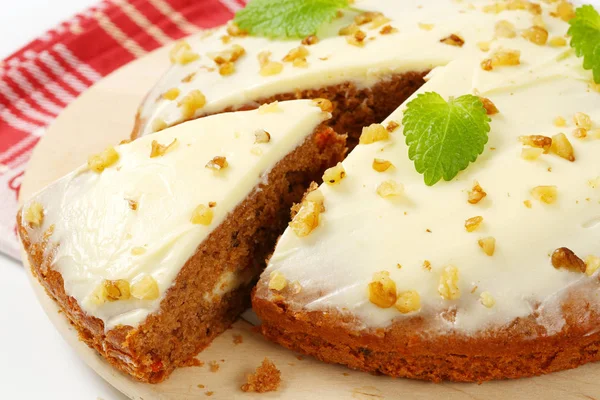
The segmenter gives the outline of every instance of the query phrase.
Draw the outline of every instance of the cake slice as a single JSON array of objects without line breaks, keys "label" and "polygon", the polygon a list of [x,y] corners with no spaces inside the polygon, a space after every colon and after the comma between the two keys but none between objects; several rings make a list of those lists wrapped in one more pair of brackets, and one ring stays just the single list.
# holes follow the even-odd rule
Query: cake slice
[{"label": "cake slice", "polygon": [[27,201],[18,215],[19,233],[30,261],[32,272],[79,332],[80,338],[117,368],[139,380],[154,383],[162,381],[178,366],[184,365],[233,322],[240,312],[249,307],[249,292],[287,222],[291,205],[299,200],[310,182],[319,178],[323,170],[341,160],[345,151],[344,139],[323,124],[331,117],[331,102],[301,100],[266,105],[256,110],[216,115],[176,126],[157,134],[111,148],[90,158],[88,163],[50,185]]},{"label": "cake slice", "polygon": [[[293,350],[356,369],[395,376],[429,380],[480,381],[531,376],[574,367],[600,359],[600,298],[599,293],[600,239],[600,94],[592,83],[592,73],[581,68],[582,62],[567,47],[534,44],[525,35],[496,41],[490,50],[496,59],[483,52],[432,71],[426,84],[383,123],[365,128],[360,143],[340,165],[325,172],[323,185],[307,194],[277,246],[254,292],[253,307],[262,322],[262,332],[267,338]],[[418,143],[407,137],[406,111],[432,97],[435,91],[445,102],[466,95],[482,97],[475,111],[489,114],[491,129],[481,155],[463,171],[429,186],[410,158],[421,160],[436,152],[439,142],[423,131]],[[434,125],[434,107],[441,108],[440,103],[419,109],[421,126],[446,133],[444,159],[461,159],[461,148],[474,146],[457,133],[474,130],[469,118],[454,120],[457,131]],[[544,20],[554,36],[566,34],[567,25],[544,13]],[[409,118],[413,133],[416,121]]]}]

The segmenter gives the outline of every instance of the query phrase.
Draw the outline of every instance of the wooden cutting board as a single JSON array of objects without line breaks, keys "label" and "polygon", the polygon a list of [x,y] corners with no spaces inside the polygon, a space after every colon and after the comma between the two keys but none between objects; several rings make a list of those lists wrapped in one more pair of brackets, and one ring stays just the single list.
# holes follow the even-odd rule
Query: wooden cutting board
[{"label": "wooden cutting board", "polygon": [[[341,366],[325,364],[309,357],[303,357],[269,342],[253,331],[251,323],[241,320],[218,338],[198,358],[206,364],[201,367],[180,368],[166,381],[157,385],[139,383],[115,370],[92,350],[78,340],[77,334],[34,278],[28,274],[36,295],[48,316],[64,338],[90,367],[116,388],[132,399],[268,399],[274,398],[293,399],[360,399],[368,400],[391,399],[477,399],[483,400],[532,398],[555,399],[594,399],[600,397],[600,364],[587,365],[577,369],[540,377],[509,381],[490,382],[479,385],[448,383],[439,384],[378,376],[350,370]],[[136,110],[146,92],[168,66],[168,49],[162,48],[120,69],[93,86],[66,109],[49,129],[34,151],[22,184],[21,196],[24,200],[51,182],[86,161],[89,154],[95,153],[128,137],[132,127]],[[282,373],[283,383],[277,392],[262,394],[243,393],[240,389],[246,375],[254,370],[266,356],[274,361]],[[208,363],[215,360],[220,366],[218,372],[211,372]],[[242,335],[243,343],[235,345],[233,335]],[[29,272],[27,258],[23,257],[24,264]]]}]

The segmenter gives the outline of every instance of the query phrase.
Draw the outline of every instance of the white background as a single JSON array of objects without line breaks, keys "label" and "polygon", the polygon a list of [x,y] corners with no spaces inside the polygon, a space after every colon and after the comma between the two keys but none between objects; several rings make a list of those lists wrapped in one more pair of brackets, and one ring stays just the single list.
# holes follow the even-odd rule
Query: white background
[{"label": "white background", "polygon": [[[125,398],[100,378],[80,360],[73,350],[66,344],[52,325],[37,302],[20,263],[0,255],[0,399],[13,400],[29,399],[58,400],[120,400]],[[0,16],[0,61],[46,31],[76,13],[94,4],[97,0],[2,0]]]}]

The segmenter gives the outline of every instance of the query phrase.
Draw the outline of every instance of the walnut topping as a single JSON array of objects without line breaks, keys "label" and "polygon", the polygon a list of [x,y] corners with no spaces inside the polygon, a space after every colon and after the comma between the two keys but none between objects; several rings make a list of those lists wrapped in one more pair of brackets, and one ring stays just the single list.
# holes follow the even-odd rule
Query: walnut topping
[{"label": "walnut topping", "polygon": [[418,23],[419,28],[423,30],[430,31],[434,28],[434,24],[420,23]]},{"label": "walnut topping", "polygon": [[386,180],[377,187],[376,191],[379,196],[383,198],[389,198],[402,195],[404,191],[404,187],[402,184],[398,183],[393,180]]},{"label": "walnut topping", "polygon": [[179,96],[180,92],[181,91],[177,88],[171,88],[162,95],[163,98],[169,100],[174,100]]},{"label": "walnut topping", "polygon": [[572,146],[568,139],[564,133],[560,133],[553,136],[552,141],[551,151],[560,157],[572,162],[575,161],[574,151]]},{"label": "walnut topping", "polygon": [[522,37],[533,43],[537,45],[546,45],[548,38],[548,32],[545,28],[535,25],[525,30],[522,34]]},{"label": "walnut topping", "polygon": [[421,307],[420,300],[420,296],[418,292],[413,290],[405,291],[397,293],[397,299],[394,305],[397,310],[404,314],[418,311]]},{"label": "walnut topping", "polygon": [[321,98],[317,98],[312,100],[323,112],[329,112],[329,113],[333,112],[334,107],[331,101],[327,99]]},{"label": "walnut topping", "polygon": [[482,292],[480,295],[480,300],[481,304],[488,308],[492,308],[495,304],[496,302],[492,295],[488,292],[486,291],[487,292]]},{"label": "walnut topping", "polygon": [[600,257],[599,257],[592,255],[590,255],[586,257],[585,262],[586,267],[585,271],[586,275],[590,276],[594,274],[600,267]]},{"label": "walnut topping", "polygon": [[548,44],[552,47],[562,47],[567,45],[567,42],[565,38],[563,37],[552,37],[548,42]]},{"label": "walnut topping", "polygon": [[279,105],[278,101],[273,101],[273,102],[266,104],[262,104],[258,109],[258,113],[261,114],[265,114],[279,112],[283,111],[281,107]]},{"label": "walnut topping", "polygon": [[504,20],[499,20],[495,25],[495,38],[512,38],[516,37],[516,31],[515,27],[511,22]]},{"label": "walnut topping", "polygon": [[24,214],[24,220],[32,227],[38,227],[42,224],[44,217],[44,212],[43,207],[38,201],[33,201],[25,211]]},{"label": "walnut topping", "polygon": [[228,62],[221,64],[219,67],[219,74],[223,76],[232,75],[235,71],[235,66],[233,62]]},{"label": "walnut topping", "polygon": [[489,71],[496,67],[503,66],[513,66],[520,65],[520,54],[521,54],[519,50],[498,50],[493,54],[491,58],[483,60],[481,64],[482,69]]},{"label": "walnut topping", "polygon": [[432,267],[431,266],[431,262],[428,260],[424,260],[422,264],[423,269],[428,270],[426,271],[431,271]]},{"label": "walnut topping", "polygon": [[158,299],[159,295],[159,288],[157,282],[152,276],[148,275],[143,278],[131,286],[131,294],[134,298],[142,300],[153,300]]},{"label": "walnut topping", "polygon": [[195,208],[192,214],[190,221],[194,224],[205,225],[207,226],[211,224],[214,215],[213,210],[209,207],[205,205],[201,204]]},{"label": "walnut topping", "polygon": [[592,128],[592,122],[590,118],[587,114],[580,112],[576,112],[573,118],[574,122],[578,128],[582,128],[588,130]]},{"label": "walnut topping", "polygon": [[557,249],[552,253],[551,260],[553,266],[558,269],[566,269],[573,272],[586,272],[586,263],[577,256],[569,249],[565,247],[562,247]]},{"label": "walnut topping", "polygon": [[130,287],[129,282],[125,280],[120,279],[118,280],[105,280],[103,283],[104,288],[105,300],[112,302],[120,300],[128,300],[131,296],[130,291]]},{"label": "walnut topping", "polygon": [[248,33],[235,24],[232,20],[231,22],[228,23],[226,30],[229,35],[235,37],[242,37],[247,35]]},{"label": "walnut topping", "polygon": [[558,194],[556,186],[536,186],[531,191],[532,196],[537,200],[541,201],[543,203],[548,204],[552,204],[556,201]]},{"label": "walnut topping", "polygon": [[544,150],[540,148],[524,148],[521,153],[521,157],[526,160],[529,161],[534,161],[538,159],[544,152]]},{"label": "walnut topping", "polygon": [[152,141],[151,146],[150,158],[160,157],[173,150],[178,146],[178,142],[176,138],[170,143],[171,144],[165,146],[160,144],[155,140]]},{"label": "walnut topping", "polygon": [[341,28],[338,33],[339,33],[340,36],[347,36],[352,35],[358,31],[359,30],[358,26],[354,23],[353,23],[349,25]]},{"label": "walnut topping", "polygon": [[398,29],[393,27],[390,25],[385,25],[380,29],[379,33],[382,35],[392,34],[398,32]]},{"label": "walnut topping", "polygon": [[230,48],[225,50],[217,53],[212,53],[208,56],[213,59],[216,64],[221,65],[228,63],[232,63],[236,61],[245,54],[245,50],[241,45],[235,44]]},{"label": "walnut topping", "polygon": [[170,60],[173,64],[177,63],[183,65],[185,65],[198,59],[199,59],[199,55],[191,50],[191,46],[187,42],[183,41],[178,41],[175,45],[171,50],[169,54]]},{"label": "walnut topping", "polygon": [[320,216],[322,209],[322,205],[314,201],[304,201],[298,212],[289,224],[290,228],[294,231],[297,236],[302,237],[308,236],[319,224]]},{"label": "walnut topping", "polygon": [[230,43],[232,37],[227,35],[224,35],[220,37],[221,40],[223,44],[227,44]]},{"label": "walnut topping", "polygon": [[261,129],[255,132],[255,144],[264,143],[269,143],[271,139],[271,135],[266,131]]},{"label": "walnut topping", "polygon": [[542,15],[534,15],[532,19],[533,25],[536,26],[544,28],[546,28],[546,24],[544,20]]},{"label": "walnut topping", "polygon": [[541,14],[542,10],[540,5],[536,3],[533,3],[527,0],[506,0],[508,1],[497,2],[493,4],[487,5],[483,7],[483,11],[487,13],[492,13],[497,14],[503,11],[510,10],[524,10],[529,12],[533,14]]},{"label": "walnut topping", "polygon": [[182,114],[185,119],[190,119],[195,115],[196,111],[204,107],[206,103],[206,99],[203,93],[199,89],[194,89],[187,93],[178,103],[178,107],[182,108]]},{"label": "walnut topping", "polygon": [[526,200],[523,202],[526,208],[532,208],[532,204],[530,200]]},{"label": "walnut topping", "polygon": [[131,254],[134,255],[140,255],[145,253],[146,251],[147,250],[143,247],[138,246],[131,248]]},{"label": "walnut topping", "polygon": [[302,44],[305,45],[313,45],[318,43],[319,41],[318,37],[314,35],[311,35],[306,37],[302,40]]},{"label": "walnut topping", "polygon": [[446,37],[441,39],[440,42],[449,45],[458,47],[462,47],[465,43],[464,39],[459,36],[455,34],[450,34],[450,35]]},{"label": "walnut topping", "polygon": [[268,284],[268,288],[272,290],[279,291],[283,290],[287,285],[287,281],[285,277],[281,272],[277,271],[273,271],[270,275],[269,283]]},{"label": "walnut topping", "polygon": [[527,136],[520,136],[519,140],[522,144],[536,148],[542,148],[544,153],[548,153],[550,150],[553,142],[552,138],[546,136],[540,135],[531,135]]},{"label": "walnut topping", "polygon": [[298,60],[302,60],[302,61],[306,62],[306,57],[310,54],[305,46],[299,46],[289,51],[288,53],[283,59],[284,62],[294,62]]},{"label": "walnut topping", "polygon": [[341,182],[341,181],[346,175],[345,169],[340,161],[337,165],[326,170],[323,176],[323,181],[329,185],[335,185]]},{"label": "walnut topping", "polygon": [[473,190],[468,191],[468,199],[467,199],[470,204],[476,204],[480,202],[481,200],[487,196],[487,194],[482,188],[476,180],[472,189]]},{"label": "walnut topping", "polygon": [[366,33],[359,29],[351,35],[346,36],[346,40],[349,44],[360,47],[364,46],[366,37]]},{"label": "walnut topping", "polygon": [[494,115],[499,113],[499,111],[495,105],[490,99],[483,97],[479,97],[486,111],[487,116],[488,115]]},{"label": "walnut topping", "polygon": [[495,238],[491,237],[488,237],[478,240],[479,247],[483,250],[485,254],[492,257],[495,251],[496,242]]},{"label": "walnut topping", "polygon": [[460,298],[461,294],[460,289],[458,286],[459,274],[458,268],[454,266],[447,266],[443,271],[441,275],[439,280],[438,291],[442,297],[447,300],[452,300]]},{"label": "walnut topping", "polygon": [[219,171],[228,167],[228,163],[226,159],[226,157],[220,156],[215,156],[213,159],[208,162],[205,166],[206,168],[211,169],[215,171]]},{"label": "walnut topping", "polygon": [[566,122],[566,121],[563,117],[559,116],[553,120],[554,125],[558,127],[563,127],[567,125]]},{"label": "walnut topping", "polygon": [[477,45],[480,50],[486,52],[490,50],[491,43],[490,42],[482,41],[483,42],[478,42]]},{"label": "walnut topping", "polygon": [[188,83],[192,81],[198,73],[194,72],[187,75],[183,78],[182,78],[181,82],[184,83]]},{"label": "walnut topping", "polygon": [[372,167],[373,169],[378,172],[383,172],[387,170],[391,167],[393,166],[391,162],[386,160],[376,158],[373,160]]},{"label": "walnut topping", "polygon": [[383,17],[383,14],[379,12],[374,12],[366,11],[354,17],[354,20],[355,24],[359,25],[363,25],[372,21],[380,17]]},{"label": "walnut topping", "polygon": [[88,167],[95,172],[100,173],[105,169],[111,166],[116,163],[119,159],[119,155],[117,151],[112,147],[108,147],[102,152],[98,154],[90,156],[88,159]]},{"label": "walnut topping", "polygon": [[400,126],[398,122],[391,120],[393,121],[389,121],[386,127],[386,130],[391,133],[393,132]]},{"label": "walnut topping", "polygon": [[133,200],[128,200],[128,204],[130,209],[134,211],[136,211],[138,208],[139,203],[137,201]]},{"label": "walnut topping", "polygon": [[378,141],[387,140],[389,137],[389,132],[383,125],[379,124],[372,124],[368,127],[364,127],[359,140],[359,144],[368,144],[373,143]]},{"label": "walnut topping", "polygon": [[164,120],[160,118],[157,118],[153,120],[152,125],[152,131],[154,132],[158,132],[167,128],[169,126],[168,125]]},{"label": "walnut topping", "polygon": [[381,308],[388,308],[393,306],[396,302],[397,298],[395,282],[391,279],[388,271],[381,271],[373,274],[373,281],[368,285],[370,302]]},{"label": "walnut topping", "polygon": [[573,6],[569,1],[563,0],[557,6],[555,12],[551,12],[551,16],[559,18],[566,22],[570,21],[571,19],[575,17],[575,12]]},{"label": "walnut topping", "polygon": [[465,221],[465,228],[468,232],[472,232],[478,229],[483,221],[483,217],[479,216],[475,216],[470,218]]},{"label": "walnut topping", "polygon": [[258,54],[258,58],[260,66],[260,75],[265,76],[270,76],[278,74],[283,70],[283,64],[279,62],[270,61],[271,52],[267,51],[264,51]]},{"label": "walnut topping", "polygon": [[587,136],[588,131],[586,129],[582,128],[577,128],[573,131],[573,135],[575,138],[582,139],[586,138]]}]

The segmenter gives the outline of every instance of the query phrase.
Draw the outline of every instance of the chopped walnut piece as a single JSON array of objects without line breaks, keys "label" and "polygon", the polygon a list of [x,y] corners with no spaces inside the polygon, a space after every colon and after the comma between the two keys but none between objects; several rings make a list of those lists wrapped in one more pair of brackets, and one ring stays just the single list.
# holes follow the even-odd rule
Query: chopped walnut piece
[{"label": "chopped walnut piece", "polygon": [[494,237],[488,237],[478,240],[478,244],[485,254],[489,256],[493,256],[495,249],[496,245],[496,241]]},{"label": "chopped walnut piece", "polygon": [[540,148],[523,148],[521,153],[521,157],[526,160],[529,161],[534,161],[538,159],[544,152],[544,150]]},{"label": "chopped walnut piece", "polygon": [[405,291],[397,293],[397,299],[394,305],[397,310],[404,314],[418,311],[421,307],[420,300],[420,296],[418,292],[413,290]]},{"label": "chopped walnut piece", "polygon": [[255,144],[264,143],[269,143],[271,139],[271,135],[266,131],[261,129],[255,132]]},{"label": "chopped walnut piece", "polygon": [[480,50],[486,52],[490,50],[491,43],[489,42],[481,41],[483,42],[478,42],[477,45]]},{"label": "chopped walnut piece", "polygon": [[532,208],[532,204],[530,200],[526,200],[522,203],[524,203],[525,207],[530,208]]},{"label": "chopped walnut piece", "polygon": [[522,144],[536,148],[542,148],[544,153],[548,153],[550,150],[553,142],[552,138],[546,136],[540,135],[531,135],[527,136],[520,136],[519,140]]},{"label": "chopped walnut piece", "polygon": [[287,280],[283,274],[281,272],[277,271],[273,271],[270,275],[269,283],[268,284],[268,288],[272,290],[279,291],[283,290],[287,285]]},{"label": "chopped walnut piece", "polygon": [[354,22],[358,25],[363,25],[370,22],[379,17],[383,17],[383,13],[377,12],[366,11],[354,17]]},{"label": "chopped walnut piece", "polygon": [[537,45],[546,45],[548,38],[548,32],[545,28],[535,25],[523,31],[522,36],[529,41]]},{"label": "chopped walnut piece", "polygon": [[402,184],[398,183],[393,180],[384,181],[377,187],[376,192],[380,197],[385,198],[389,198],[402,195],[404,192],[404,187]]},{"label": "chopped walnut piece", "polygon": [[363,47],[365,43],[366,35],[363,31],[359,29],[351,35],[346,36],[346,40],[349,44],[360,47]]},{"label": "chopped walnut piece", "polygon": [[204,95],[200,90],[194,89],[189,92],[178,102],[178,106],[182,109],[182,114],[185,119],[189,119],[193,117],[198,109],[200,109],[204,107],[206,103],[206,99]]},{"label": "chopped walnut piece", "polygon": [[128,200],[128,204],[130,209],[134,211],[136,211],[138,209],[138,205],[139,205],[138,201],[134,200]]},{"label": "chopped walnut piece", "polygon": [[553,204],[556,200],[558,195],[557,186],[536,186],[531,191],[532,196],[537,200],[541,201],[542,203],[549,204]]},{"label": "chopped walnut piece", "polygon": [[559,18],[566,22],[570,21],[571,19],[575,17],[575,12],[573,6],[569,1],[563,0],[557,6],[556,11],[551,13],[552,16]]},{"label": "chopped walnut piece", "polygon": [[227,76],[233,74],[235,71],[235,66],[233,62],[228,62],[221,64],[219,67],[219,74],[222,76]]},{"label": "chopped walnut piece", "polygon": [[536,26],[544,28],[546,28],[546,24],[544,20],[542,15],[534,15],[532,19],[533,25]]},{"label": "chopped walnut piece", "polygon": [[131,296],[137,299],[144,300],[153,300],[158,299],[159,295],[159,289],[157,281],[151,276],[147,275],[131,286]]},{"label": "chopped walnut piece", "polygon": [[24,213],[24,220],[32,227],[38,227],[42,225],[44,217],[44,212],[43,207],[38,201],[32,201]]},{"label": "chopped walnut piece", "polygon": [[163,98],[169,100],[174,100],[179,96],[180,92],[181,91],[177,88],[171,88],[162,95]]},{"label": "chopped walnut piece", "polygon": [[422,265],[423,269],[428,270],[426,271],[431,271],[432,267],[431,266],[431,262],[428,260],[424,260]]},{"label": "chopped walnut piece", "polygon": [[304,61],[309,54],[309,53],[306,47],[304,46],[299,46],[289,51],[282,61],[287,62],[292,62],[298,59],[304,59]]},{"label": "chopped walnut piece", "polygon": [[115,164],[119,159],[119,155],[117,151],[112,147],[108,147],[102,152],[98,154],[90,156],[88,159],[88,168],[95,172],[100,173],[105,169]]},{"label": "chopped walnut piece", "polygon": [[235,44],[229,48],[223,51],[216,53],[212,53],[208,56],[213,59],[216,64],[221,65],[229,63],[232,63],[236,61],[246,53],[244,48],[237,44]]},{"label": "chopped walnut piece", "polygon": [[216,360],[213,360],[209,362],[209,370],[214,373],[214,372],[218,372],[220,368],[220,366]]},{"label": "chopped walnut piece", "polygon": [[168,145],[163,145],[159,144],[155,139],[151,143],[151,147],[150,158],[160,157],[175,149],[178,145],[178,142],[176,138]]},{"label": "chopped walnut piece", "polygon": [[188,83],[192,81],[195,77],[197,74],[197,72],[194,72],[187,75],[183,78],[182,78],[181,82],[184,83]]},{"label": "chopped walnut piece", "polygon": [[577,128],[573,131],[573,135],[575,138],[582,139],[586,138],[587,136],[588,131],[586,129],[582,128]]},{"label": "chopped walnut piece", "polygon": [[461,294],[459,286],[458,287],[459,273],[458,268],[454,266],[445,267],[440,276],[438,288],[438,292],[444,299],[448,300],[452,300],[460,298]]},{"label": "chopped walnut piece", "polygon": [[306,37],[302,40],[302,44],[305,45],[313,45],[318,43],[319,41],[318,37],[314,35],[311,35]]},{"label": "chopped walnut piece", "polygon": [[562,47],[567,45],[567,40],[563,37],[552,37],[548,42],[548,44],[552,47]]},{"label": "chopped walnut piece", "polygon": [[118,280],[104,280],[103,284],[104,288],[105,296],[105,300],[112,302],[120,300],[126,300],[131,297],[130,288],[129,282],[125,280],[120,279]]},{"label": "chopped walnut piece", "polygon": [[488,308],[492,308],[496,303],[495,299],[493,297],[490,293],[486,291],[487,292],[482,292],[480,295],[480,300],[481,304]]},{"label": "chopped walnut piece", "polygon": [[467,199],[470,204],[476,204],[480,202],[481,200],[487,196],[487,193],[485,192],[477,181],[476,182],[475,180],[474,185],[470,191],[468,191],[468,199]]},{"label": "chopped walnut piece", "polygon": [[553,136],[552,141],[551,151],[558,156],[567,160],[573,162],[575,161],[575,157],[573,147],[564,133],[560,133]]},{"label": "chopped walnut piece", "polygon": [[558,127],[563,127],[567,125],[566,121],[563,117],[559,116],[553,120],[554,125]]},{"label": "chopped walnut piece", "polygon": [[566,269],[573,272],[586,272],[586,263],[577,256],[569,249],[565,247],[562,247],[557,249],[552,253],[551,260],[553,266],[558,269]]},{"label": "chopped walnut piece", "polygon": [[227,25],[226,31],[230,36],[239,37],[246,36],[248,33],[235,24],[232,20]]},{"label": "chopped walnut piece", "polygon": [[499,111],[495,105],[490,99],[483,97],[479,97],[486,111],[487,116],[488,115],[494,115],[499,113]]},{"label": "chopped walnut piece", "polygon": [[329,185],[335,185],[341,182],[341,181],[346,175],[345,169],[340,161],[336,166],[330,168],[325,171],[323,177],[323,182]]},{"label": "chopped walnut piece", "polygon": [[213,159],[208,162],[205,166],[206,168],[211,169],[215,171],[219,171],[224,169],[228,167],[228,163],[226,159],[226,157],[220,156],[215,156]]},{"label": "chopped walnut piece", "polygon": [[465,221],[465,229],[469,232],[473,232],[478,229],[483,221],[483,217],[479,216],[475,216],[470,218]]},{"label": "chopped walnut piece", "polygon": [[364,127],[359,140],[359,144],[370,144],[378,141],[387,140],[389,137],[389,132],[383,125],[379,124],[372,124],[368,127]]},{"label": "chopped walnut piece", "polygon": [[385,25],[380,29],[379,33],[382,35],[392,34],[398,32],[398,29],[390,25]]},{"label": "chopped walnut piece", "polygon": [[227,35],[224,35],[220,37],[221,40],[223,44],[227,44],[230,43],[232,37]]},{"label": "chopped walnut piece", "polygon": [[581,112],[578,112],[574,114],[573,120],[577,127],[582,128],[588,130],[592,128],[592,122],[590,117],[586,114]]},{"label": "chopped walnut piece", "polygon": [[499,20],[495,25],[495,38],[512,38],[516,37],[516,31],[515,27],[511,22],[504,20]]},{"label": "chopped walnut piece", "polygon": [[358,26],[354,23],[353,23],[349,25],[341,28],[338,33],[339,33],[340,36],[347,36],[352,35],[359,30]]},{"label": "chopped walnut piece", "polygon": [[247,392],[252,392],[263,393],[277,390],[281,382],[281,374],[273,362],[266,358],[265,358],[260,366],[256,370],[254,374],[249,374],[246,379],[246,383],[241,386],[242,391]]},{"label": "chopped walnut piece", "polygon": [[434,28],[434,24],[420,23],[418,23],[419,28],[423,30],[430,31]]},{"label": "chopped walnut piece", "polygon": [[195,208],[192,214],[190,221],[194,224],[207,225],[207,226],[211,224],[214,215],[213,210],[209,207],[205,205],[201,204]]},{"label": "chopped walnut piece", "polygon": [[311,100],[324,112],[329,112],[329,113],[333,112],[334,106],[333,108],[333,104],[330,100],[322,98],[318,98]]},{"label": "chopped walnut piece", "polygon": [[513,66],[520,65],[520,50],[499,50],[492,54],[491,58],[483,60],[481,64],[482,69],[489,71],[496,67],[503,66]]},{"label": "chopped walnut piece", "polygon": [[200,58],[198,54],[192,51],[191,46],[184,40],[177,42],[170,52],[169,55],[171,63],[175,64],[176,63],[183,65],[185,65],[196,60]]},{"label": "chopped walnut piece", "polygon": [[271,53],[268,51],[264,51],[258,54],[258,58],[260,66],[260,75],[265,76],[270,76],[279,74],[283,69],[283,64],[279,62],[270,61],[270,57]]},{"label": "chopped walnut piece", "polygon": [[386,160],[376,158],[373,160],[372,167],[373,169],[378,172],[383,172],[387,170],[391,167],[393,166],[391,162]]},{"label": "chopped walnut piece", "polygon": [[586,275],[591,276],[600,268],[600,257],[594,256],[595,255],[590,255],[586,257],[585,262],[586,267],[585,271]]},{"label": "chopped walnut piece", "polygon": [[389,121],[386,127],[386,130],[391,133],[393,132],[400,126],[398,122],[391,120],[393,121]]},{"label": "chopped walnut piece", "polygon": [[290,228],[294,231],[297,236],[302,237],[308,236],[319,224],[320,214],[322,211],[322,204],[312,201],[305,201],[297,213],[289,224]]},{"label": "chopped walnut piece", "polygon": [[168,125],[164,120],[160,118],[155,118],[157,119],[154,119],[151,126],[152,130],[152,132],[158,132],[167,128],[169,126]]},{"label": "chopped walnut piece", "polygon": [[396,302],[397,298],[395,282],[391,279],[388,271],[381,271],[374,274],[372,282],[368,284],[369,296],[369,301],[377,306],[381,308],[388,308],[393,306]]},{"label": "chopped walnut piece", "polygon": [[439,42],[449,45],[458,47],[462,47],[465,43],[464,39],[459,36],[455,34],[452,34],[448,36],[439,40],[441,41]]}]

